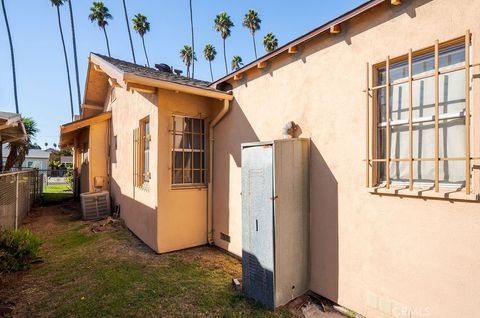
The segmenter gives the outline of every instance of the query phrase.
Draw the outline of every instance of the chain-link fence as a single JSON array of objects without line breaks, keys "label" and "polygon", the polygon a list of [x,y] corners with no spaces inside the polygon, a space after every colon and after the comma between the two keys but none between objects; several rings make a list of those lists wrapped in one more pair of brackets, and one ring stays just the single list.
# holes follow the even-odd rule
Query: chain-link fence
[{"label": "chain-link fence", "polygon": [[26,171],[22,171],[0,174],[0,227],[5,228],[18,228],[22,223],[24,219],[30,211],[34,202],[40,198],[41,192],[41,183],[38,170],[30,170]]}]

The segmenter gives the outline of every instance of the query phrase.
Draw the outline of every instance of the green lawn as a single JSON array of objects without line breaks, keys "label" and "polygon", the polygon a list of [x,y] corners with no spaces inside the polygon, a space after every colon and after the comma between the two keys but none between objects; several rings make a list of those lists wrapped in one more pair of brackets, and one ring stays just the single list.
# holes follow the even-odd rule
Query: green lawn
[{"label": "green lawn", "polygon": [[43,188],[42,200],[42,203],[46,205],[50,205],[60,203],[70,199],[74,196],[72,192],[68,187],[67,185],[49,185]]},{"label": "green lawn", "polygon": [[241,262],[212,247],[201,247],[167,254],[157,255],[119,224],[98,228],[104,231],[91,231],[92,223],[72,219],[71,208],[60,205],[39,208],[41,215],[33,215],[33,221],[27,225],[43,240],[42,253],[44,263],[36,265],[26,273],[0,276],[0,285],[9,287],[0,288],[0,302],[13,303],[15,307],[14,316],[83,317],[236,317],[267,317],[290,316],[286,311],[272,312],[264,310],[261,306],[248,299],[241,293],[233,290],[231,286],[231,278],[241,278]]}]

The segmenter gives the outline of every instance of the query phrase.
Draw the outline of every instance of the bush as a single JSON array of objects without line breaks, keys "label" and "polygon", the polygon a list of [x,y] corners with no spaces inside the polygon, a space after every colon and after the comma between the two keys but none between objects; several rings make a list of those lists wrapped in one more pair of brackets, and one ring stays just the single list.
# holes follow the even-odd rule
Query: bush
[{"label": "bush", "polygon": [[41,240],[28,229],[20,229],[18,230],[0,230],[0,272],[7,272],[24,270],[28,269],[33,261],[38,258],[41,244]]}]

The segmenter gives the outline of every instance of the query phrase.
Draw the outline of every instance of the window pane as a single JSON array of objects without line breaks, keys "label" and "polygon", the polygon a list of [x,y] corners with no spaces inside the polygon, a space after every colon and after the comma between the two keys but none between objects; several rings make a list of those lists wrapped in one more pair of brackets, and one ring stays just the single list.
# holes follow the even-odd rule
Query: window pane
[{"label": "window pane", "polygon": [[466,82],[465,77],[465,70],[454,72],[447,74],[440,75],[439,82],[439,114],[447,113],[451,113],[460,112],[465,110],[465,98],[466,90],[465,86]]},{"label": "window pane", "polygon": [[191,133],[184,133],[183,138],[183,143],[184,149],[189,150],[191,150],[193,146],[192,143],[192,137]]},{"label": "window pane", "polygon": [[466,176],[465,178],[466,172],[466,165],[465,161],[441,161],[439,167],[439,182],[447,184],[458,184],[464,186],[465,184]]},{"label": "window pane", "polygon": [[390,158],[397,159],[405,159],[409,158],[409,129],[408,125],[403,125],[399,126],[391,126],[391,139],[390,143],[391,145],[390,154]]},{"label": "window pane", "polygon": [[466,157],[465,144],[465,118],[456,118],[458,119],[439,120],[439,157],[448,157],[452,158],[457,157]]},{"label": "window pane", "polygon": [[193,131],[192,130],[193,120],[192,118],[184,118],[184,123],[185,121],[184,127],[184,131],[189,132]]},{"label": "window pane", "polygon": [[377,143],[379,146],[377,157],[381,159],[385,159],[386,157],[386,128],[381,128],[377,130]]},{"label": "window pane", "polygon": [[174,178],[173,183],[176,184],[182,184],[183,182],[183,175],[182,170],[174,170]]},{"label": "window pane", "polygon": [[200,169],[201,167],[201,159],[202,153],[198,152],[195,152],[193,155],[193,168],[196,169]]},{"label": "window pane", "polygon": [[175,116],[174,118],[173,116],[174,126],[174,131],[177,132],[181,133],[183,132],[183,128],[184,124],[183,121],[183,117],[179,117]]},{"label": "window pane", "polygon": [[409,117],[409,98],[408,83],[404,83],[406,84],[396,85],[390,88],[390,118],[392,121],[399,120],[407,120]]},{"label": "window pane", "polygon": [[413,138],[413,158],[433,158],[435,155],[435,135],[434,122],[426,122],[424,123],[418,123],[413,125],[412,140]]},{"label": "window pane", "polygon": [[174,149],[179,149],[183,148],[183,135],[175,135],[174,138]]},{"label": "window pane", "polygon": [[192,167],[192,153],[190,152],[184,152],[184,162],[183,167],[186,169],[191,169]]},{"label": "window pane", "polygon": [[193,135],[193,149],[202,149],[203,145],[203,139],[202,141],[203,136],[198,134],[194,134],[196,135]]},{"label": "window pane", "polygon": [[193,132],[196,133],[200,133],[201,131],[201,120],[199,119],[193,119]]},{"label": "window pane", "polygon": [[183,183],[192,183],[192,170],[184,170],[184,174]]},{"label": "window pane", "polygon": [[428,79],[418,80],[413,82],[413,89],[412,93],[413,101],[413,118],[426,117],[435,115],[435,78],[426,78]]},{"label": "window pane", "polygon": [[183,168],[183,152],[174,152],[174,167],[175,169],[179,169]]},{"label": "window pane", "polygon": [[409,163],[407,162],[391,162],[390,165],[390,178],[391,182],[409,182]]},{"label": "window pane", "polygon": [[455,67],[464,65],[465,59],[465,48],[464,44],[463,44],[455,46],[444,49],[442,49],[439,53],[439,65],[440,69],[446,68],[449,67]]},{"label": "window pane", "polygon": [[201,177],[200,179],[201,173],[201,172],[197,170],[195,170],[194,173],[193,183],[201,183]]}]

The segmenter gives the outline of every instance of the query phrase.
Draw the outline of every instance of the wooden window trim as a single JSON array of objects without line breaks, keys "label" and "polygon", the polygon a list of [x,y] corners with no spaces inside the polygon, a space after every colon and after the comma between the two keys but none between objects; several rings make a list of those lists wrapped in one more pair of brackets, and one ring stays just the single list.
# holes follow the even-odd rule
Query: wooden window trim
[{"label": "wooden window trim", "polygon": [[[204,165],[207,162],[205,157],[207,152],[206,145],[206,126],[207,124],[205,116],[200,115],[193,115],[173,113],[172,116],[171,141],[172,143],[170,149],[171,154],[170,158],[171,162],[171,190],[205,189],[207,186],[206,174],[208,170]],[[192,131],[190,133],[192,140],[192,145],[190,149],[185,148],[184,142],[186,134],[182,127],[182,148],[175,148],[175,137],[179,135],[178,131],[175,126],[175,118],[180,118],[196,120],[203,122],[203,126],[199,133],[193,132],[193,126],[191,127]],[[175,165],[175,153],[181,151],[182,151],[183,157],[183,163],[185,160],[185,153],[190,153],[191,155],[192,165],[190,170],[192,183],[174,183],[175,171],[182,171],[183,182],[185,182],[185,172],[184,174],[185,167],[177,168]],[[199,169],[194,169],[194,153],[201,153],[200,158]],[[199,136],[200,136],[199,142],[200,142],[199,149],[194,149],[194,136]],[[200,172],[200,183],[193,183],[195,172]]]},{"label": "wooden window trim", "polygon": [[[470,96],[473,85],[471,81],[471,68],[480,65],[479,63],[472,63],[470,57],[470,51],[472,47],[472,35],[468,29],[465,35],[452,40],[440,43],[437,39],[434,45],[414,52],[411,48],[407,54],[392,59],[388,57],[383,61],[372,66],[367,62],[366,89],[365,88],[366,97],[366,186],[371,192],[377,194],[424,197],[454,200],[476,201],[480,199],[479,194],[472,194],[471,183],[472,174],[470,165],[472,160],[480,160],[480,157],[472,157],[470,136],[472,129],[470,123],[472,115],[470,109]],[[439,75],[465,70],[466,85],[465,106],[465,157],[445,158],[439,157]],[[413,158],[413,92],[413,81],[421,79],[424,77],[412,77],[412,63],[414,58],[434,51],[435,71],[431,74],[426,74],[424,78],[435,77],[435,114],[434,118],[435,152],[434,158]],[[390,159],[390,110],[389,106],[390,100],[390,86],[408,83],[409,90],[408,105],[408,121],[409,141],[408,146],[409,152],[408,159]],[[465,186],[457,189],[445,187],[439,183],[439,163],[447,160],[451,161],[460,160],[465,161],[466,176],[465,181]],[[378,90],[385,88],[386,102],[386,159],[378,159],[377,134]],[[465,62],[463,66],[441,71],[439,67],[439,53],[441,49],[464,43],[465,47]],[[433,186],[414,186],[413,167],[413,161],[435,161],[435,178]],[[389,162],[409,162],[409,181],[407,185],[393,185],[390,181]],[[390,83],[390,65],[403,61],[408,60],[408,79],[394,83]],[[386,163],[385,167],[386,183],[378,183],[377,163]],[[385,68],[386,80],[384,85],[373,86],[372,83],[378,83],[377,73],[380,68]]]},{"label": "wooden window trim", "polygon": [[145,173],[145,138],[149,138],[148,139],[149,144],[151,140],[151,134],[145,135],[145,125],[150,122],[149,115],[139,121],[139,129],[137,141],[137,164],[136,162],[137,170],[137,184],[136,182],[137,187],[142,187],[146,184],[148,184],[151,178],[150,174],[150,170],[146,171],[149,176],[147,180]]}]

